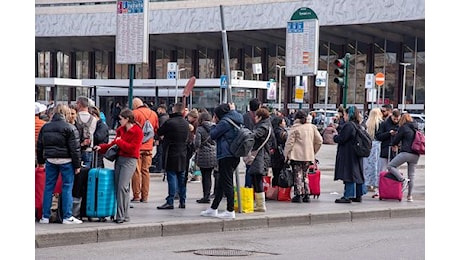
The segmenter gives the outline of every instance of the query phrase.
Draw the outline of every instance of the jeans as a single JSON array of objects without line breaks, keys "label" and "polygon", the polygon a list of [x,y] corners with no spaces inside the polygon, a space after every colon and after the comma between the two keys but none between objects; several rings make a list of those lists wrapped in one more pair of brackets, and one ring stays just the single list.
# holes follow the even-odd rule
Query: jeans
[{"label": "jeans", "polygon": [[359,184],[352,182],[344,182],[344,197],[348,199],[351,198],[357,198],[362,196],[363,194],[363,184]]},{"label": "jeans", "polygon": [[176,189],[178,190],[179,198],[179,200],[181,204],[185,204],[186,196],[186,184],[185,186],[186,180],[185,181],[186,176],[186,172],[184,171],[178,171],[180,172],[172,171],[166,171],[167,175],[168,187],[168,195],[166,199],[167,204],[172,205],[174,205],[174,198],[176,193]]},{"label": "jeans", "polygon": [[62,205],[63,219],[66,219],[72,216],[72,209],[73,203],[72,192],[74,177],[75,172],[71,162],[63,164],[54,164],[46,161],[45,170],[46,173],[45,186],[43,198],[43,218],[49,218],[51,214],[51,208],[53,191],[54,191],[59,174],[61,174],[62,182]]},{"label": "jeans", "polygon": [[82,160],[84,168],[92,168],[93,154],[93,152],[83,151],[82,150],[81,155]]}]

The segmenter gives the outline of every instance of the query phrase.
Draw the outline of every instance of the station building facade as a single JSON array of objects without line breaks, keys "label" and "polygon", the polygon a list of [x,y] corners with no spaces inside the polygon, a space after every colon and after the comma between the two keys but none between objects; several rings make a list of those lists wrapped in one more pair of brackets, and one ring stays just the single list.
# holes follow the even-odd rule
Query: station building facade
[{"label": "station building facade", "polygon": [[[176,62],[181,69],[178,76],[183,80],[194,76],[198,79],[210,79],[205,85],[195,86],[190,103],[195,107],[213,107],[221,101],[222,93],[218,80],[226,71],[223,47],[223,29],[227,35],[230,71],[240,71],[244,80],[268,81],[272,79],[281,83],[281,98],[274,101],[267,99],[267,90],[262,88],[232,88],[232,98],[239,110],[246,111],[249,98],[257,97],[267,104],[280,102],[283,109],[289,109],[298,106],[294,101],[298,78],[285,76],[286,54],[286,26],[293,13],[299,8],[308,7],[316,13],[320,25],[319,38],[318,69],[328,71],[328,87],[316,87],[314,76],[305,77],[301,81],[306,83],[302,106],[310,109],[321,108],[334,109],[343,104],[344,90],[333,82],[335,59],[341,58],[347,53],[351,53],[346,99],[348,104],[355,104],[364,110],[383,103],[390,103],[397,107],[416,112],[423,112],[425,101],[425,4],[424,0],[404,1],[344,0],[330,1],[314,0],[306,1],[274,0],[192,1],[150,1],[148,13],[148,63],[135,65],[134,79],[157,79],[155,87],[141,96],[156,103],[170,103],[174,101],[170,84],[162,84],[167,77],[167,62]],[[92,79],[116,80],[129,79],[128,64],[116,64],[116,1],[102,0],[35,0],[35,77],[39,79],[48,78]],[[87,86],[47,86],[35,84],[36,100],[43,101],[72,102],[79,95],[95,95]],[[384,72],[385,82],[377,91],[377,97],[371,97],[365,87],[366,74]],[[127,95],[110,96],[110,90],[98,101],[101,109],[107,113],[115,100],[126,101]],[[262,64],[262,74],[255,74],[253,64]],[[153,89],[169,89],[162,92]],[[110,82],[104,88],[110,87]]]}]

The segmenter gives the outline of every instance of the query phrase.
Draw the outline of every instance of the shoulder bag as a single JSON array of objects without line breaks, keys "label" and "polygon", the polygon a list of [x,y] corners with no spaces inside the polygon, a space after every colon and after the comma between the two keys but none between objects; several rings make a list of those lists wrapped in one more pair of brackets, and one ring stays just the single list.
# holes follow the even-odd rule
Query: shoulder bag
[{"label": "shoulder bag", "polygon": [[246,165],[251,165],[258,153],[265,145],[268,141],[271,135],[271,127],[269,127],[269,131],[267,136],[263,143],[261,145],[257,150],[251,151],[250,151],[248,155],[243,157],[243,160]]}]

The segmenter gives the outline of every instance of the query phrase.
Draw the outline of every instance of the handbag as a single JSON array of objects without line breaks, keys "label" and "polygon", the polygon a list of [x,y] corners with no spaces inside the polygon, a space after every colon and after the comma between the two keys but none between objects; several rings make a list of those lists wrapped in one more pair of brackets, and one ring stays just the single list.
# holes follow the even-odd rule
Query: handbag
[{"label": "handbag", "polygon": [[266,191],[265,194],[266,200],[278,200],[278,196],[279,188],[278,186],[269,186]]},{"label": "handbag", "polygon": [[278,185],[283,188],[287,188],[293,186],[294,184],[294,178],[292,169],[290,165],[286,163],[285,164],[281,170],[278,179]]},{"label": "handbag", "polygon": [[243,160],[246,165],[251,165],[258,153],[265,145],[268,141],[271,135],[271,128],[270,126],[268,134],[265,140],[264,141],[257,150],[250,151],[248,155],[243,157]]},{"label": "handbag", "polygon": [[[246,213],[253,213],[254,211],[254,195],[253,188],[245,187],[240,187],[241,202],[242,204],[241,212]],[[238,210],[239,207],[236,187],[234,187],[234,210]]]},{"label": "handbag", "polygon": [[104,155],[104,158],[112,162],[116,160],[118,158],[119,146],[115,144],[108,149]]}]

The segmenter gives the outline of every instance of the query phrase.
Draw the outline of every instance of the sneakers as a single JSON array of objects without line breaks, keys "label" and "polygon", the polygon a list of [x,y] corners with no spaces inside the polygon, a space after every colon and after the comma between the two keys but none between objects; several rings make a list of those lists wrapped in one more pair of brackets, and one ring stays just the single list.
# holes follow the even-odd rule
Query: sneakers
[{"label": "sneakers", "polygon": [[402,191],[404,192],[408,187],[408,183],[410,180],[411,179],[407,179],[407,178],[403,180]]},{"label": "sneakers", "polygon": [[134,197],[131,201],[131,203],[138,203],[142,201],[139,199],[134,199]]},{"label": "sneakers", "polygon": [[206,217],[217,217],[218,215],[218,210],[216,209],[209,208],[207,209],[203,211],[202,210],[200,215]]},{"label": "sneakers", "polygon": [[49,224],[49,218],[41,218],[39,221],[40,224]]},{"label": "sneakers", "polygon": [[72,216],[68,218],[63,220],[62,224],[79,224],[83,223],[82,221]]},{"label": "sneakers", "polygon": [[409,202],[413,202],[414,201],[412,196],[407,196],[407,201]]},{"label": "sneakers", "polygon": [[235,219],[235,213],[234,211],[230,212],[226,210],[225,212],[217,214],[217,217],[223,219]]}]

